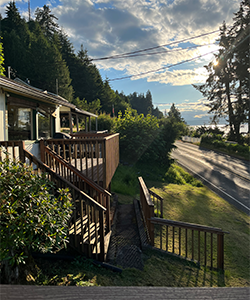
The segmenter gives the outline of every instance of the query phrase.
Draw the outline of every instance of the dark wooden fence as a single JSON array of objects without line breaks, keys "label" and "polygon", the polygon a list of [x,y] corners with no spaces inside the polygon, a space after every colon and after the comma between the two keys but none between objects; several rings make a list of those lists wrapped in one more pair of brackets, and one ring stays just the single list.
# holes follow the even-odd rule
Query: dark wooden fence
[{"label": "dark wooden fence", "polygon": [[150,194],[142,177],[139,177],[140,193],[140,200],[146,226],[149,236],[149,243],[153,246],[165,251],[170,254],[193,261],[201,265],[224,270],[224,235],[226,232],[219,228],[215,228],[196,224],[174,221],[156,217],[158,214],[158,209],[155,210],[153,202],[150,197]]}]

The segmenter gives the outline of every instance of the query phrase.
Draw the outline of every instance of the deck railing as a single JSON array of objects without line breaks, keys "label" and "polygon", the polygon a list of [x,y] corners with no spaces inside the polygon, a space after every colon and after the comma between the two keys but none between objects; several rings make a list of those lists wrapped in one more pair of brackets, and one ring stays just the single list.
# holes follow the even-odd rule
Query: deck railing
[{"label": "deck railing", "polygon": [[80,171],[82,172],[93,181],[102,186],[103,188],[108,189],[110,182],[119,163],[119,134],[111,134],[103,133],[99,134],[87,133],[77,133],[79,134],[74,134],[72,139],[52,139],[40,141],[41,156],[41,160],[44,161],[44,148],[43,144],[50,147],[54,151],[61,156]]},{"label": "deck railing", "polygon": [[209,266],[212,270],[216,264],[217,269],[224,269],[224,235],[226,232],[219,228],[209,227],[201,225],[183,222],[179,222],[175,221],[158,218],[151,218],[150,223],[154,224],[155,232],[154,242],[155,246],[167,252],[196,262],[200,265]]},{"label": "deck railing", "polygon": [[71,194],[74,208],[72,217],[69,224],[71,229],[69,233],[70,235],[70,241],[73,246],[90,257],[95,253],[95,258],[104,262],[105,252],[105,242],[104,213],[107,209],[104,207],[74,185],[59,175],[53,170],[26,150],[23,150],[25,158],[28,159],[29,164],[35,164],[37,168],[37,172],[45,173],[50,181],[55,183],[56,188],[68,188]]},{"label": "deck railing", "polygon": [[85,176],[77,169],[71,165],[54,151],[49,148],[50,147],[45,146],[44,150],[44,154],[45,164],[47,165],[58,174],[86,193],[92,198],[106,208],[105,216],[106,224],[106,231],[109,232],[111,228],[110,219],[110,203],[111,193],[104,189],[100,186]]},{"label": "deck railing", "polygon": [[213,268],[217,267],[217,269],[224,269],[224,235],[226,232],[219,228],[215,228],[196,224],[181,222],[159,218],[155,218],[155,214],[159,212],[155,207],[145,183],[141,177],[139,177],[140,193],[140,201],[145,224],[149,237],[149,243],[153,246],[165,251],[169,254],[193,261],[199,264]]},{"label": "deck railing", "polygon": [[0,161],[2,161],[6,156],[5,152],[6,152],[10,159],[24,161],[24,155],[23,151],[24,147],[24,142],[22,141],[1,141],[0,144]]},{"label": "deck railing", "polygon": [[[24,141],[0,141],[0,161],[6,158],[6,152],[11,160],[17,159],[16,160],[24,162],[28,165],[32,165],[35,172],[44,173],[49,180],[55,183],[56,190],[53,193],[59,188],[68,188],[72,198],[74,209],[69,225],[70,244],[81,252],[90,257],[93,257],[98,260],[104,261],[106,252],[105,241],[105,213],[106,215],[107,229],[110,223],[109,220],[109,214],[107,214],[107,209],[90,196],[83,192],[76,186],[61,176],[28,151],[24,149]],[[104,204],[103,197],[98,195],[98,200]],[[100,188],[98,191],[103,192],[106,196],[110,194]]]},{"label": "deck railing", "polygon": [[151,199],[154,205],[154,212],[155,216],[162,218],[163,218],[163,198],[158,195],[151,190],[149,190],[149,193],[151,197]]},{"label": "deck railing", "polygon": [[148,190],[144,181],[142,177],[139,177],[138,180],[139,180],[140,192],[140,201],[146,227],[148,234],[149,241],[152,246],[154,246],[154,224],[152,224],[150,220],[154,217],[154,205],[152,201]]}]

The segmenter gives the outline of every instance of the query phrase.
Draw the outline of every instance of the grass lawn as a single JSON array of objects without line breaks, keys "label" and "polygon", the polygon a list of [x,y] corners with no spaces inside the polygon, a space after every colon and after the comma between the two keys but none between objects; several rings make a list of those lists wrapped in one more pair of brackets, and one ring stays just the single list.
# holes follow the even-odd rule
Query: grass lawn
[{"label": "grass lawn", "polygon": [[[151,167],[142,170],[136,166],[120,166],[115,175],[112,186],[114,192],[118,193],[119,204],[132,203],[134,196],[139,193],[137,176],[143,176],[148,188],[152,188],[155,192],[164,198],[164,218],[222,228],[222,229],[231,233],[225,236],[225,274],[203,267],[199,267],[193,263],[189,262],[152,250],[143,251],[144,270],[126,269],[119,274],[96,265],[90,260],[78,257],[72,262],[44,260],[36,260],[40,275],[36,279],[36,284],[65,285],[79,285],[83,286],[90,285],[115,286],[173,286],[177,287],[230,286],[250,286],[250,267],[249,263],[250,243],[249,235],[250,223],[249,217],[232,206],[195,180],[178,167],[174,167],[170,170],[170,174],[164,174]],[[175,184],[169,182],[179,182]]]},{"label": "grass lawn", "polygon": [[164,198],[164,218],[173,220],[200,224],[212,227],[217,227],[229,232],[224,238],[225,243],[224,254],[225,282],[225,286],[248,286],[250,283],[250,234],[250,218],[244,213],[240,211],[218,196],[205,187],[193,187],[189,185],[181,185],[177,186],[173,184],[165,185],[164,184],[159,187],[158,183],[155,184],[151,183],[152,190]]}]

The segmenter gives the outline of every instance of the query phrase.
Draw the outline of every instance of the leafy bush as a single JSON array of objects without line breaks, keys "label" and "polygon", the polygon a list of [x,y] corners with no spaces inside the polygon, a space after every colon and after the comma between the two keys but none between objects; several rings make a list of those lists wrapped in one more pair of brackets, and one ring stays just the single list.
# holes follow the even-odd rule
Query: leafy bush
[{"label": "leafy bush", "polygon": [[148,114],[145,118],[143,114],[138,115],[136,111],[131,109],[126,110],[124,116],[120,112],[116,121],[114,130],[120,134],[120,156],[122,161],[126,161],[130,163],[140,162],[155,163],[164,166],[168,165],[169,161],[169,154],[172,148],[174,147],[173,144],[178,135],[180,129],[177,125],[173,125],[170,118],[159,121],[156,117]]},{"label": "leafy bush", "polygon": [[[112,133],[113,131],[115,120],[115,118],[113,118],[108,114],[103,113],[98,116],[98,131],[107,130]],[[95,122],[96,122],[94,118],[92,118],[92,129],[95,128]]]},{"label": "leafy bush", "polygon": [[115,131],[120,134],[120,154],[122,160],[127,160],[130,162],[135,162],[139,160],[144,152],[146,151],[157,136],[159,127],[157,118],[151,115],[147,115],[145,118],[143,114],[138,115],[136,111],[128,108],[125,112],[124,116],[119,112],[117,120],[115,126]]},{"label": "leafy bush", "polygon": [[8,265],[15,266],[25,262],[26,259],[31,251],[37,251],[46,252],[61,248],[67,241],[67,235],[68,221],[72,212],[71,208],[72,206],[70,196],[66,190],[59,189],[56,197],[50,193],[54,185],[43,175],[35,174],[32,168],[17,162],[12,162],[7,158],[2,162],[0,162],[0,196],[1,202],[0,217],[1,231],[0,238],[1,242],[0,257],[0,261],[7,261]]},{"label": "leafy bush", "polygon": [[183,185],[188,184],[193,185],[191,186],[202,187],[203,186],[202,182],[198,180],[191,175],[179,166],[174,164],[172,164],[169,168],[164,177],[165,181],[169,183]]}]

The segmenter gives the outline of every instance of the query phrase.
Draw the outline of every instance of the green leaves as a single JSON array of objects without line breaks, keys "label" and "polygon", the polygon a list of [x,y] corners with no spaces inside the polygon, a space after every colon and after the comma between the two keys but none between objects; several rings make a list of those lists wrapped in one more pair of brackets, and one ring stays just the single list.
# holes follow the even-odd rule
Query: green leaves
[{"label": "green leaves", "polygon": [[29,250],[46,252],[54,250],[63,246],[61,243],[67,241],[67,223],[72,211],[71,198],[67,190],[58,189],[58,197],[56,197],[49,192],[54,185],[47,179],[45,175],[39,175],[34,173],[32,168],[26,166],[16,162],[11,162],[5,159],[0,165],[0,223],[1,227],[0,236],[1,241],[0,260],[8,260],[11,265],[25,263],[25,256]]}]

